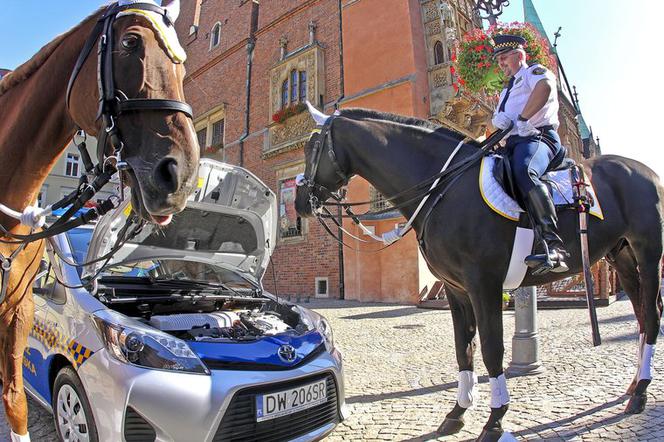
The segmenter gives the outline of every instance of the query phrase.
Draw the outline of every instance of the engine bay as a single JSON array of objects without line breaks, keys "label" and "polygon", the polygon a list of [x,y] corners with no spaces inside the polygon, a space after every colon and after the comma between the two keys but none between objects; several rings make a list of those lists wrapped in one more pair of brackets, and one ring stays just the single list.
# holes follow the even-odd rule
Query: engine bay
[{"label": "engine bay", "polygon": [[288,333],[299,335],[306,332],[307,328],[296,311],[283,303],[253,292],[244,296],[192,293],[156,293],[139,295],[112,291],[98,294],[98,299],[108,307],[123,314],[185,341],[228,342],[250,341],[261,337]]}]

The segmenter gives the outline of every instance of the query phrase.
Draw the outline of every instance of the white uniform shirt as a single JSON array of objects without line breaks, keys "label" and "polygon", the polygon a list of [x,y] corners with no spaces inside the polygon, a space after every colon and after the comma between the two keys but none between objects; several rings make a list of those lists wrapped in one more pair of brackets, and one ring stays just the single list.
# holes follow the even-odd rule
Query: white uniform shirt
[{"label": "white uniform shirt", "polygon": [[[556,81],[555,75],[549,70],[539,64],[536,64],[528,67],[522,67],[515,75],[515,80],[509,96],[505,105],[504,112],[515,122],[515,126],[507,136],[517,135],[516,120],[523,110],[532,92],[539,81],[545,79],[551,80],[555,85]],[[530,118],[530,123],[537,128],[548,125],[552,125],[556,130],[559,126],[558,113],[559,106],[556,89],[554,86],[549,97],[543,108]],[[504,88],[500,95],[499,103],[496,113],[505,96],[507,88]]]}]

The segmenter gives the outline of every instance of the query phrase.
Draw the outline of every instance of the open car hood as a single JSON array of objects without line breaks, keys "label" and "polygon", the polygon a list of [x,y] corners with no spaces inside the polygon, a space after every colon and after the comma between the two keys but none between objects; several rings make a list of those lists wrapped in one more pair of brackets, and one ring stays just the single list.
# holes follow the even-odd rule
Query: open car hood
[{"label": "open car hood", "polygon": [[[175,216],[168,226],[146,225],[142,231],[115,253],[106,266],[158,258],[210,263],[232,270],[258,286],[267,267],[277,234],[277,206],[275,194],[259,179],[246,169],[205,158],[200,160],[197,188],[189,198],[185,210]],[[124,202],[116,209],[103,216],[96,226],[91,239],[86,262],[94,260],[108,253],[115,244],[119,233],[132,213],[130,199],[126,197]],[[94,276],[105,262],[99,262],[85,267],[82,277]]]}]

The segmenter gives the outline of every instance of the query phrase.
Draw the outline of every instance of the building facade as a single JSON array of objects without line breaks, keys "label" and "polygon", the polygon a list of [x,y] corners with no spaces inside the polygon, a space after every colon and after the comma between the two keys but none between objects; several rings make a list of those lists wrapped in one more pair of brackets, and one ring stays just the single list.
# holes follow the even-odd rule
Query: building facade
[{"label": "building facade", "polygon": [[[273,257],[274,279],[269,269],[264,282],[267,289],[290,295],[342,297],[366,301],[418,302],[419,296],[435,283],[420,253],[413,233],[383,252],[370,253],[381,245],[349,241],[354,250],[344,249],[314,220],[300,219],[294,209],[295,175],[304,171],[303,147],[314,124],[307,112],[301,112],[306,99],[327,113],[339,107],[362,107],[430,119],[475,138],[486,135],[496,98],[459,93],[454,89],[451,68],[453,46],[466,31],[482,25],[471,0],[273,0],[267,3],[256,0],[196,0],[184,2],[176,28],[188,55],[184,94],[194,110],[196,131],[203,155],[243,166],[255,173],[277,193],[279,204],[279,233]],[[579,134],[573,101],[561,105],[561,134],[570,148],[570,157],[581,158],[584,145]],[[405,221],[396,211],[378,217],[364,216],[364,224],[380,234]],[[348,184],[348,199],[356,201],[381,198],[365,180],[355,177]],[[354,225],[344,221],[344,227],[358,236],[363,236]],[[384,208],[389,203],[378,200],[374,208]]]},{"label": "building facade", "polygon": [[258,176],[277,193],[279,204],[279,233],[273,256],[273,264],[264,281],[266,288],[279,294],[341,297],[342,263],[337,242],[326,234],[315,220],[300,219],[294,209],[295,176],[304,171],[303,146],[314,124],[306,111],[285,117],[278,123],[274,121],[288,112],[300,110],[304,101],[308,100],[327,112],[332,112],[342,94],[340,3],[336,0],[275,0],[268,2],[227,0],[184,1],[177,25],[180,40],[188,54],[185,94],[195,113],[195,125],[203,155],[246,167]]}]

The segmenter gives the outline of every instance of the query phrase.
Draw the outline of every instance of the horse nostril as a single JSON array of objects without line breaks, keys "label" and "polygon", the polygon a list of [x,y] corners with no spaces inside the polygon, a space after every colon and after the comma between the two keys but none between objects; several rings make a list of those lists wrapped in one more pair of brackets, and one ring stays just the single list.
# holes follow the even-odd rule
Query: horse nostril
[{"label": "horse nostril", "polygon": [[179,187],[178,170],[178,164],[176,160],[172,158],[162,159],[155,169],[154,174],[155,181],[158,186],[164,188],[169,193],[173,193],[177,191]]}]

